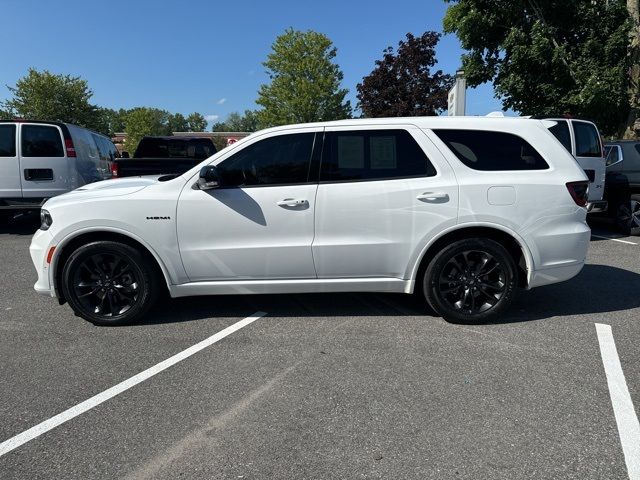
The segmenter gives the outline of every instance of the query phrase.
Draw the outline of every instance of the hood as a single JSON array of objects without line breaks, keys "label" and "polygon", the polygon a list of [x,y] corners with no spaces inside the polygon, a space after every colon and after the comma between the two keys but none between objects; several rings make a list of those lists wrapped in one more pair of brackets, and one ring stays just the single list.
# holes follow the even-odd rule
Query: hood
[{"label": "hood", "polygon": [[85,185],[70,192],[51,198],[42,207],[46,208],[72,202],[76,203],[83,200],[90,199],[129,195],[139,191],[151,185],[158,184],[158,179],[163,175],[154,175],[156,176],[129,177],[106,180]]}]

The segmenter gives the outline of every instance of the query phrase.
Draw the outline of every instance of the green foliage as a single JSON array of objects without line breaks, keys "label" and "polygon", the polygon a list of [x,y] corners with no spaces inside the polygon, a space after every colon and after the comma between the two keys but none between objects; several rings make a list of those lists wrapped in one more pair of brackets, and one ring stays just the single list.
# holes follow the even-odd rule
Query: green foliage
[{"label": "green foliage", "polygon": [[260,124],[266,127],[278,125],[349,118],[351,114],[351,104],[344,99],[349,90],[340,88],[343,75],[337,64],[333,63],[337,50],[325,35],[312,31],[302,32],[290,29],[276,39],[272,46],[272,51],[263,64],[272,83],[261,85],[256,103],[264,108],[257,113]]},{"label": "green foliage", "polygon": [[130,110],[126,116],[124,130],[127,136],[125,142],[124,149],[132,155],[137,147],[138,143],[144,136],[153,135],[170,135],[171,131],[169,127],[169,113],[163,110],[152,108],[141,107]]},{"label": "green foliage", "polygon": [[463,67],[470,87],[493,81],[496,94],[502,101],[504,110],[510,109],[529,115],[549,115],[568,114],[594,119],[605,134],[623,131],[630,109],[627,88],[628,57],[627,52],[630,24],[625,0],[594,1],[590,0],[576,0],[569,2],[561,0],[444,0],[451,3],[444,18],[444,31],[456,34],[467,52],[463,57]]},{"label": "green foliage", "polygon": [[239,112],[233,112],[229,114],[224,122],[218,122],[213,125],[212,131],[217,132],[254,132],[260,129],[257,112],[250,110],[245,110],[244,114],[240,114]]},{"label": "green foliage", "polygon": [[406,36],[407,40],[399,42],[396,55],[391,47],[386,48],[382,59],[375,62],[376,66],[370,74],[364,77],[362,83],[357,85],[359,105],[364,117],[389,117],[435,115],[447,108],[448,92],[453,83],[453,78],[439,70],[432,73],[431,68],[437,64],[435,48],[440,38],[438,33],[429,31],[417,38],[408,32]]},{"label": "green foliage", "polygon": [[67,122],[93,129],[100,127],[100,117],[97,107],[89,102],[93,94],[89,88],[86,80],[68,75],[57,75],[46,70],[42,71],[30,68],[27,75],[17,81],[15,87],[6,86],[14,97],[0,104],[0,108],[5,109],[10,116],[34,119]]},{"label": "green foliage", "polygon": [[204,132],[207,126],[207,122],[204,116],[199,113],[195,112],[188,115],[187,119],[186,119],[189,131],[194,132]]},{"label": "green foliage", "polygon": [[189,131],[189,126],[187,120],[183,115],[179,113],[174,114],[169,116],[168,121],[168,125],[169,131],[174,132],[182,132]]}]

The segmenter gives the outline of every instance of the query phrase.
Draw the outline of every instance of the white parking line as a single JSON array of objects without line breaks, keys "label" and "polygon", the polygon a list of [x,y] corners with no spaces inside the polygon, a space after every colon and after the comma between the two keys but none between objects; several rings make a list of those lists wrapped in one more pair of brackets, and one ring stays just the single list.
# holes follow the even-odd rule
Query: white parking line
[{"label": "white parking line", "polygon": [[596,238],[605,239],[621,243],[633,245],[637,245],[639,244],[629,241],[623,240],[616,238],[598,235],[592,233],[591,236]]},{"label": "white parking line", "polygon": [[629,392],[617,352],[610,325],[600,324],[595,324],[610,395],[627,468],[630,480],[640,480],[640,425]]},{"label": "white parking line", "polygon": [[5,454],[47,432],[67,421],[93,408],[144,381],[223,339],[229,335],[250,324],[267,313],[261,312],[256,312],[252,316],[245,318],[200,342],[112,387],[37,425],[5,441],[0,444],[0,456]]}]

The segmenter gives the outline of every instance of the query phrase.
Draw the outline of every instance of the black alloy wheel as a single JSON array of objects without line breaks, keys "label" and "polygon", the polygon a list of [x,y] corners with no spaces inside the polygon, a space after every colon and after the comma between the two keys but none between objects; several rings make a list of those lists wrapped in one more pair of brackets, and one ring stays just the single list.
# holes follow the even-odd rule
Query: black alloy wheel
[{"label": "black alloy wheel", "polygon": [[424,285],[424,293],[429,303],[435,311],[448,321],[456,323],[483,323],[494,319],[504,313],[513,300],[517,285],[517,270],[513,258],[501,244],[488,239],[465,239],[454,243],[437,254],[425,272]]},{"label": "black alloy wheel", "polygon": [[629,200],[619,205],[617,210],[616,221],[620,230],[625,234],[630,235],[640,235],[640,195],[632,195]]},{"label": "black alloy wheel", "polygon": [[121,243],[104,241],[91,243],[76,250],[68,259],[63,270],[63,293],[76,314],[98,325],[114,325],[132,322],[142,317],[154,303],[158,288],[155,273],[148,259],[133,247]]}]

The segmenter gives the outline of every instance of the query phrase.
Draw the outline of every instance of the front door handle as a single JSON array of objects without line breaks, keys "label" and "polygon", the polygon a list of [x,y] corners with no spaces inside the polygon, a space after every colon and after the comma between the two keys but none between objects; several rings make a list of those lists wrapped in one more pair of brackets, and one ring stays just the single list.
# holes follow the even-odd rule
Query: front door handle
[{"label": "front door handle", "polygon": [[449,199],[449,194],[442,192],[425,192],[416,197],[417,199],[422,201],[434,203],[446,203]]},{"label": "front door handle", "polygon": [[277,202],[278,206],[286,208],[287,207],[291,208],[307,206],[308,205],[308,201],[304,199],[298,199],[288,198]]}]

